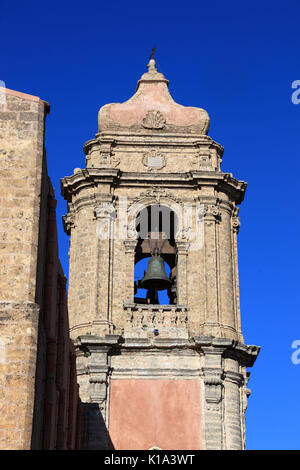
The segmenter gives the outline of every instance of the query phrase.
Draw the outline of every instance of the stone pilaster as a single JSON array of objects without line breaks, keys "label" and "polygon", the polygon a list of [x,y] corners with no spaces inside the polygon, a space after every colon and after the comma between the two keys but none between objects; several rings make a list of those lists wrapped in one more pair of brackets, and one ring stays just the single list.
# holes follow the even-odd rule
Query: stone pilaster
[{"label": "stone pilaster", "polygon": [[82,442],[82,449],[97,450],[107,449],[111,447],[108,428],[109,418],[108,414],[109,404],[109,384],[111,372],[111,355],[113,350],[119,342],[119,336],[113,335],[107,335],[103,337],[92,335],[87,335],[78,338],[75,343],[77,355],[77,368],[78,380],[80,387],[79,391],[81,400],[83,405]]},{"label": "stone pilaster", "polygon": [[133,239],[124,240],[125,256],[124,270],[125,274],[124,297],[125,302],[133,302],[134,296],[134,273],[135,251],[137,241],[134,237]]},{"label": "stone pilaster", "polygon": [[209,334],[216,336],[220,336],[219,313],[219,291],[218,272],[217,267],[219,262],[218,253],[217,224],[219,224],[221,218],[221,214],[218,208],[215,204],[204,204],[204,216],[205,230],[204,234],[205,250],[205,267],[206,305],[205,320],[202,329],[204,335]]},{"label": "stone pilaster", "polygon": [[240,225],[240,219],[238,216],[239,208],[235,207],[233,212],[232,219],[232,247],[233,267],[234,289],[235,314],[235,320],[236,326],[239,336],[239,340],[243,342],[243,337],[241,329],[241,319],[240,306],[239,283],[238,258],[237,236],[239,231]]},{"label": "stone pilaster", "polygon": [[177,302],[180,304],[186,304],[187,300],[187,285],[188,287],[187,278],[187,259],[189,247],[190,246],[189,242],[181,241],[176,241],[177,249],[177,257],[178,255],[177,262]]},{"label": "stone pilaster", "polygon": [[114,260],[113,250],[115,223],[116,216],[115,207],[110,196],[108,201],[102,202],[96,205],[95,210],[95,215],[97,223],[97,271],[95,291],[96,292],[95,307],[95,316],[93,322],[93,332],[97,334],[110,333],[112,326],[112,272]]},{"label": "stone pilaster", "polygon": [[213,450],[241,450],[245,448],[245,442],[244,425],[247,394],[246,386],[248,381],[245,375],[245,368],[253,364],[259,352],[260,348],[253,346],[248,346],[226,338],[217,338],[199,337],[194,339],[196,348],[199,352],[202,359],[202,366],[200,370],[200,374],[203,379],[205,399],[203,401],[203,435],[204,437],[203,448]]},{"label": "stone pilaster", "polygon": [[220,310],[220,323],[227,331],[227,336],[229,336],[228,332],[231,330],[231,336],[235,337],[237,329],[236,324],[234,298],[233,262],[232,243],[231,216],[231,209],[229,205],[222,203],[222,220],[218,227],[218,246],[219,260],[218,264],[219,286]]}]

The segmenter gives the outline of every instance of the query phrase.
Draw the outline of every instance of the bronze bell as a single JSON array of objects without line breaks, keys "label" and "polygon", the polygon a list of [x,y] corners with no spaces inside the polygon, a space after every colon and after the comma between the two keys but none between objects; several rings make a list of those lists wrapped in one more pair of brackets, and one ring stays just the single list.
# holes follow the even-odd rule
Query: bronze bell
[{"label": "bronze bell", "polygon": [[143,278],[140,282],[140,287],[144,289],[151,290],[164,290],[168,288],[171,284],[171,280],[167,276],[165,269],[163,260],[159,254],[155,253],[151,257],[148,263],[147,271]]}]

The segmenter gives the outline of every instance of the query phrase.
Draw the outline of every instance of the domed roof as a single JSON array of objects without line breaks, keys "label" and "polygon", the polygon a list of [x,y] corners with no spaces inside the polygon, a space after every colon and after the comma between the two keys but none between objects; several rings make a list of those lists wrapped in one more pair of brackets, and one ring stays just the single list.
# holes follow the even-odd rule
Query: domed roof
[{"label": "domed roof", "polygon": [[142,75],[141,79],[137,83],[136,93],[127,101],[123,103],[114,103],[108,104],[102,107],[99,112],[99,132],[107,131],[114,132],[127,130],[141,132],[141,130],[152,133],[154,131],[172,132],[194,134],[207,134],[209,126],[209,117],[207,112],[200,108],[183,106],[174,102],[169,92],[168,85],[168,81],[163,74],[158,72],[156,68],[154,59],[151,59],[148,64],[148,72]]}]

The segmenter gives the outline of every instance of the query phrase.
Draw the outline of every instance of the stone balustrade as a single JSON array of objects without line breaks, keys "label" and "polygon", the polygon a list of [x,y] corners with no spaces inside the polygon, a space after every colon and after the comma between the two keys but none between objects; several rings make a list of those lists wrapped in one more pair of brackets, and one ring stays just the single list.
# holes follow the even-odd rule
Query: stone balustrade
[{"label": "stone balustrade", "polygon": [[188,318],[187,307],[183,305],[160,305],[148,304],[125,303],[124,307],[126,314],[126,325],[124,329],[124,337],[132,337],[137,335],[139,337],[148,337],[156,335],[161,337],[176,338],[188,338]]}]

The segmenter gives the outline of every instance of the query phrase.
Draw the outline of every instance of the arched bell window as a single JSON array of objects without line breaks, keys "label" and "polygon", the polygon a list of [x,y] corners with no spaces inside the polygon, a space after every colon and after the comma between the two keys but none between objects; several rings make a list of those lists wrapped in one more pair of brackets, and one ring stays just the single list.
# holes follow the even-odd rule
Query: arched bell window
[{"label": "arched bell window", "polygon": [[162,305],[175,304],[177,300],[176,287],[177,251],[175,239],[175,235],[177,228],[177,217],[173,210],[166,206],[155,204],[144,208],[139,213],[136,219],[136,229],[139,235],[135,253],[135,293],[134,302],[140,304],[160,304]]}]

